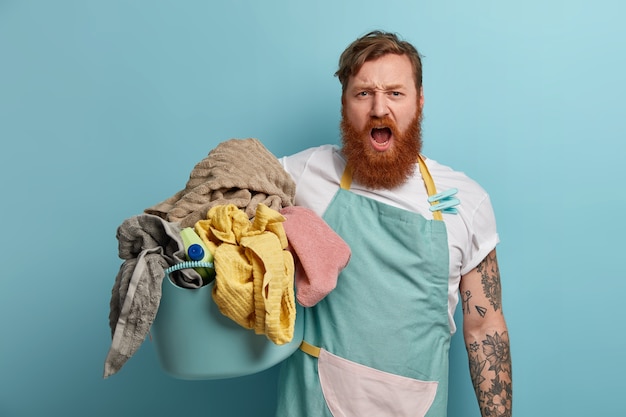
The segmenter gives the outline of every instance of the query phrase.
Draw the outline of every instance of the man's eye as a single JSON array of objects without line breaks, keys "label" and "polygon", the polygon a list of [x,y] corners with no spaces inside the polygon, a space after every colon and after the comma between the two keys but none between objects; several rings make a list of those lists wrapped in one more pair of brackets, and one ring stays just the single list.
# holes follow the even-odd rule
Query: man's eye
[{"label": "man's eye", "polygon": [[392,94],[390,95],[395,96],[400,96],[401,94],[400,92],[394,91],[390,93]]},{"label": "man's eye", "polygon": [[358,93],[358,96],[363,97],[367,96],[370,94],[366,91],[362,91]]}]

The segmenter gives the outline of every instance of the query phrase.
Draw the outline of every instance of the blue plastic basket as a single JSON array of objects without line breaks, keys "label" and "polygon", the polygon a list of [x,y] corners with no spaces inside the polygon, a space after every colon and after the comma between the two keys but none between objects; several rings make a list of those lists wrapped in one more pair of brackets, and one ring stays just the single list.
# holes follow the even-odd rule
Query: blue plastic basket
[{"label": "blue plastic basket", "polygon": [[211,295],[214,282],[197,289],[182,288],[174,284],[167,273],[163,280],[161,301],[151,331],[160,366],[168,375],[181,379],[193,380],[222,379],[249,375],[268,369],[284,360],[297,350],[303,338],[303,308],[296,303],[296,319],[293,340],[287,344],[277,346],[264,335],[256,335],[253,330],[243,328],[220,312]]}]

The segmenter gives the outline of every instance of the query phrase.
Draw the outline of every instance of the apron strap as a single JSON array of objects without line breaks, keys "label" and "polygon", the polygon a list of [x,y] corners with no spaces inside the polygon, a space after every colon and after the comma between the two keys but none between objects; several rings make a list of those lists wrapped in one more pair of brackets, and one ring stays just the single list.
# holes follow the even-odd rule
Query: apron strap
[{"label": "apron strap", "polygon": [[[421,155],[418,155],[418,165],[429,197],[433,195],[437,194],[436,188],[434,182],[426,164]],[[436,220],[443,221],[442,211],[438,210],[433,212],[433,218]],[[435,201],[430,203],[434,205],[438,203],[438,201]]]},{"label": "apron strap", "polygon": [[352,173],[353,175],[352,167],[348,164],[344,167],[344,171],[342,177],[340,181],[340,188],[344,189],[345,190],[349,190],[352,182]]},{"label": "apron strap", "polygon": [[320,347],[315,346],[310,344],[305,341],[302,341],[299,349],[311,356],[318,358],[321,350]]},{"label": "apron strap", "polygon": [[[426,187],[427,193],[429,197],[433,195],[437,194],[436,188],[434,182],[430,173],[421,155],[418,155],[418,163],[419,169]],[[344,170],[342,177],[340,181],[340,188],[345,190],[349,190],[352,182],[352,170],[351,166],[347,164]],[[438,210],[433,212],[433,218],[436,220],[442,221],[443,217],[440,210]],[[439,202],[435,201],[430,204],[434,205]]]}]

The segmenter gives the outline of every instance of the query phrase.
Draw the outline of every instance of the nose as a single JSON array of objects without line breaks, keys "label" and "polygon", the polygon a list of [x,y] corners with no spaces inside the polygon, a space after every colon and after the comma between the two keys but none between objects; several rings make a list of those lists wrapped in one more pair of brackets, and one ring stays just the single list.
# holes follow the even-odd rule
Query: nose
[{"label": "nose", "polygon": [[371,111],[370,112],[370,116],[380,118],[384,117],[388,115],[389,111],[387,104],[385,95],[380,92],[376,92],[378,93],[373,94]]}]

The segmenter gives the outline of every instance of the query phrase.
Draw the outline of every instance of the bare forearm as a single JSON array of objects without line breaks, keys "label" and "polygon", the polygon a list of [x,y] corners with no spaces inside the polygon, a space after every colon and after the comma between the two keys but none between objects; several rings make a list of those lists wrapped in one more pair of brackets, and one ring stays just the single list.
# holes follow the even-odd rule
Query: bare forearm
[{"label": "bare forearm", "polygon": [[468,352],[471,379],[479,405],[482,417],[510,417],[512,413],[512,373],[509,338],[506,329],[499,331],[486,332],[482,338],[468,338],[466,347]]}]

